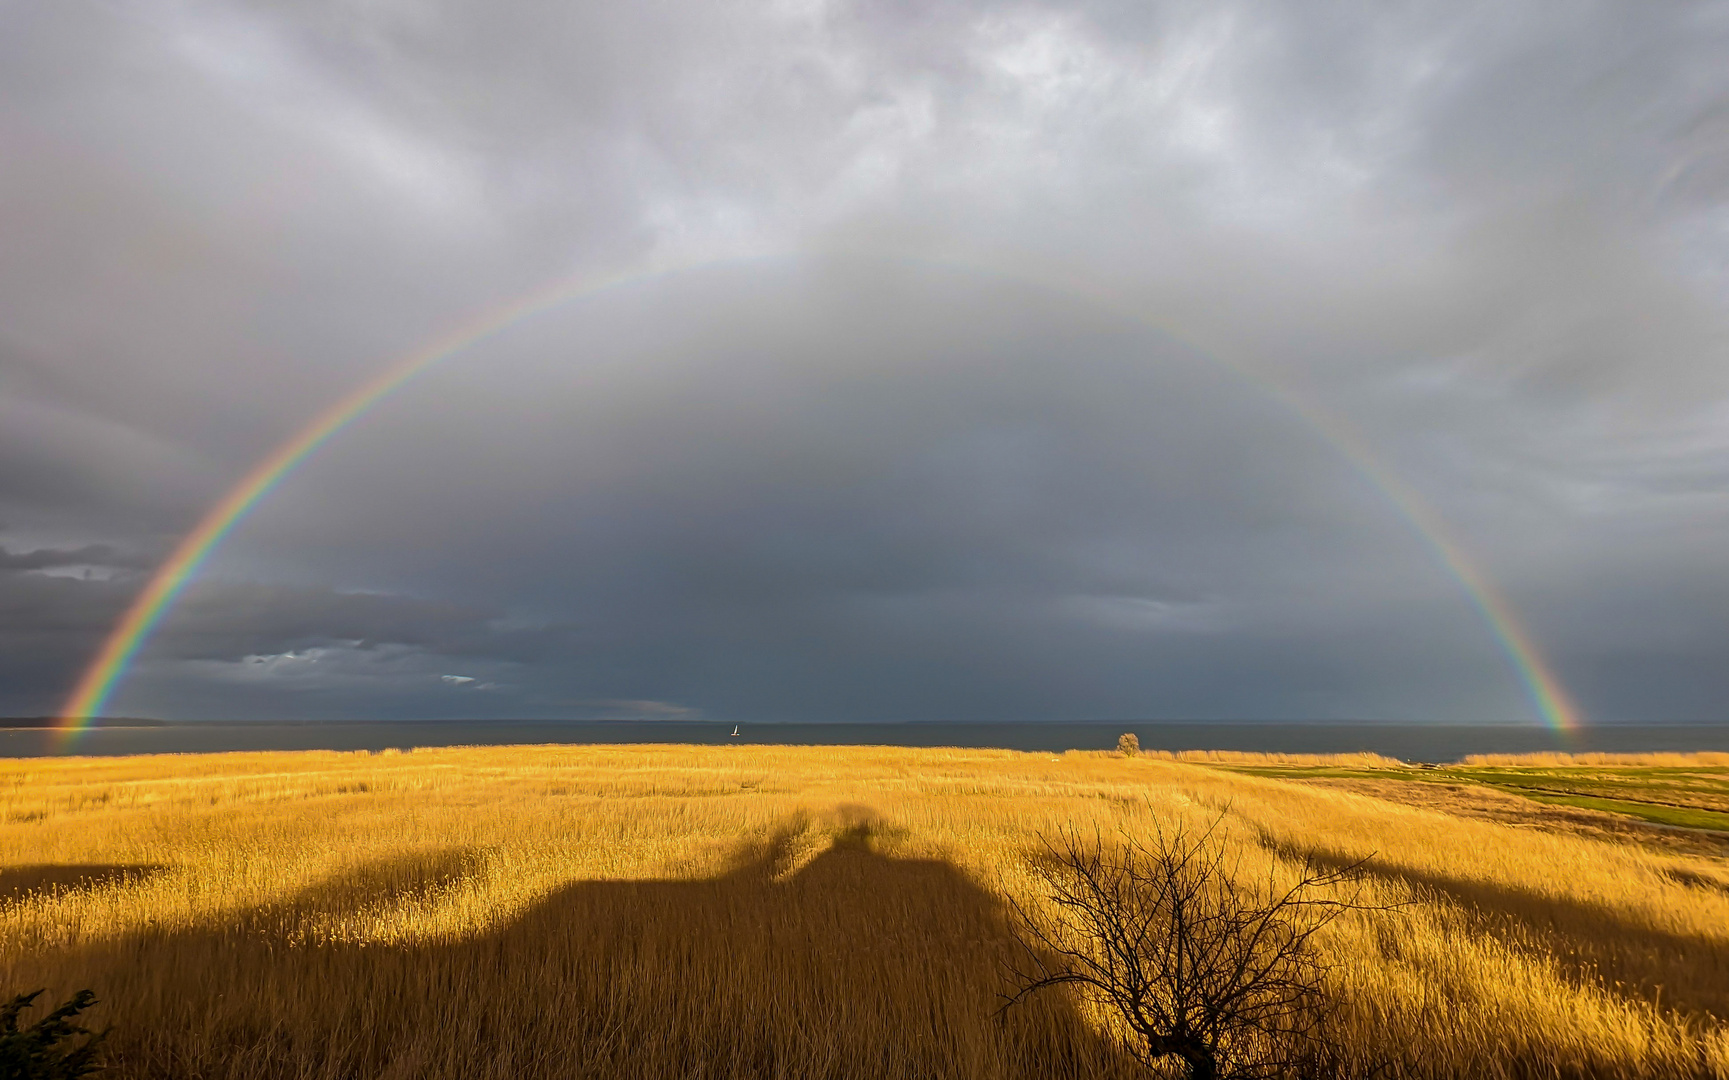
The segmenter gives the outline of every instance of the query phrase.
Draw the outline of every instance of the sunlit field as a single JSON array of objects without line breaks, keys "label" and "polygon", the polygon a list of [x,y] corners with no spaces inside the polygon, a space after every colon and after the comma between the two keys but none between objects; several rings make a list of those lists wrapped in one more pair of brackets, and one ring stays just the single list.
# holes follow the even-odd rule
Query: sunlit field
[{"label": "sunlit field", "polygon": [[[1029,856],[1059,826],[1112,834],[1220,816],[1248,865],[1288,876],[1305,854],[1338,865],[1372,855],[1360,899],[1396,910],[1354,912],[1328,926],[1325,941],[1349,1056],[1384,1075],[1439,1077],[1729,1077],[1729,912],[1729,846],[1709,832],[1665,828],[1583,804],[1551,805],[1518,794],[1519,769],[1576,769],[1574,798],[1631,798],[1643,765],[1486,762],[1451,780],[1370,758],[1321,762],[882,748],[739,746],[441,748],[400,753],[275,753],[0,761],[0,991],[95,989],[113,1075],[124,1077],[1126,1077],[1140,1074],[1111,1046],[1109,1018],[1055,992],[997,1016],[1010,952],[1006,897],[1037,910]],[[1729,768],[1708,759],[1676,759],[1650,775],[1652,790],[1721,791]]]}]

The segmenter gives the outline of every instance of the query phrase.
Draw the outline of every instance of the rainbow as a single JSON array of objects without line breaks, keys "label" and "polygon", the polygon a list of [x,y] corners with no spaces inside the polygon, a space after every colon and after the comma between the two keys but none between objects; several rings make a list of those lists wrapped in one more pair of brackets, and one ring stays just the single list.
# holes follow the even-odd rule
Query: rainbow
[{"label": "rainbow", "polygon": [[[243,518],[298,466],[336,434],[365,415],[385,397],[431,366],[541,312],[615,287],[727,260],[709,263],[643,270],[597,278],[562,279],[474,316],[399,359],[323,411],[314,420],[264,458],[216,503],[172,551],[122,616],[81,675],[62,710],[57,727],[62,748],[67,750],[105,707],[148,638],[207,559]],[[1205,350],[1195,349],[1293,410],[1386,497],[1466,593],[1511,664],[1540,719],[1557,732],[1569,733],[1581,726],[1580,714],[1511,606],[1450,537],[1438,515],[1421,496],[1380,463],[1365,442],[1339,419],[1288,389]],[[964,268],[1040,287],[1168,334],[1118,303],[1026,275],[973,265]]]},{"label": "rainbow", "polygon": [[313,421],[259,462],[216,503],[172,551],[123,615],[81,675],[62,710],[57,728],[63,746],[69,746],[103,709],[151,633],[211,554],[236,525],[301,463],[337,433],[369,412],[377,403],[425,369],[537,313],[606,288],[646,279],[671,270],[651,270],[600,278],[563,279],[470,318],[404,356],[324,410]]},{"label": "rainbow", "polygon": [[1555,732],[1570,736],[1582,726],[1581,714],[1510,603],[1450,536],[1438,513],[1417,492],[1384,466],[1352,429],[1319,412],[1315,405],[1280,387],[1276,394],[1320,431],[1401,514],[1424,543],[1460,585],[1506,655],[1538,716]]}]

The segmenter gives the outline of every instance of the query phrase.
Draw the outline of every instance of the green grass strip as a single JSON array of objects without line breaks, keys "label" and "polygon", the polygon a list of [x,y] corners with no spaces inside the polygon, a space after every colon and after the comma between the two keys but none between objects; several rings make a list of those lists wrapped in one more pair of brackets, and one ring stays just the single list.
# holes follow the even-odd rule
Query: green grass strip
[{"label": "green grass strip", "polygon": [[[1248,765],[1220,763],[1212,766],[1228,771],[1281,779],[1308,779],[1333,778],[1476,784],[1539,802],[1608,812],[1666,826],[1729,832],[1729,813],[1623,798],[1555,791],[1555,787],[1565,788],[1581,779],[1556,769],[1520,771],[1450,767],[1438,769],[1357,769],[1324,766]],[[1657,797],[1675,790],[1669,785],[1644,785],[1640,793]],[[1615,779],[1637,784],[1639,775],[1623,773]]]}]

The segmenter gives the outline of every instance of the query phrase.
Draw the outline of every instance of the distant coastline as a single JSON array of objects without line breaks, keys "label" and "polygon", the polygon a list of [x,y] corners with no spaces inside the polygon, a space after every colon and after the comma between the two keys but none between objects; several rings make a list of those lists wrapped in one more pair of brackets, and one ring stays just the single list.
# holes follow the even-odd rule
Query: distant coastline
[{"label": "distant coastline", "polygon": [[[89,726],[104,728],[155,728],[173,726],[172,722],[148,718],[102,717],[89,720]],[[51,728],[59,725],[61,719],[56,716],[36,716],[32,717],[0,717],[0,729],[30,729]]]},{"label": "distant coastline", "polygon": [[1411,762],[1448,763],[1474,754],[1708,752],[1729,752],[1729,724],[1604,724],[1565,734],[1537,725],[1343,722],[1140,721],[1132,720],[1048,722],[739,722],[740,736],[731,736],[734,720],[523,721],[519,720],[196,722],[104,718],[69,742],[52,729],[54,720],[0,721],[0,758],[259,751],[316,750],[349,751],[472,745],[584,744],[730,744],[942,746],[1037,751],[1110,749],[1123,732],[1135,733],[1144,749],[1179,751],[1209,750],[1309,754],[1370,752]]}]

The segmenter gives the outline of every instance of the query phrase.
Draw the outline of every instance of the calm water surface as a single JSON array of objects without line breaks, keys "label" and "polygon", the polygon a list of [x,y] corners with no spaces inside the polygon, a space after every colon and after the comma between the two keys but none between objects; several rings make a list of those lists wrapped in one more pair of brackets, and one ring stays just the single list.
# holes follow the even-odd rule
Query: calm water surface
[{"label": "calm water surface", "polygon": [[[334,723],[189,723],[150,727],[95,728],[80,735],[70,752],[96,756],[260,750],[353,750],[474,745],[629,743],[746,743],[989,747],[1024,750],[1106,749],[1114,746],[1120,733],[1134,731],[1145,749],[1323,753],[1368,751],[1411,761],[1441,762],[1476,753],[1578,752],[1729,751],[1729,724],[1653,725],[1603,725],[1564,737],[1538,726],[1403,724],[1092,722],[1054,723],[743,723],[738,738],[731,737],[732,725],[709,722],[637,722],[407,721]],[[42,757],[63,753],[50,731],[38,729],[0,729],[0,757]]]}]

